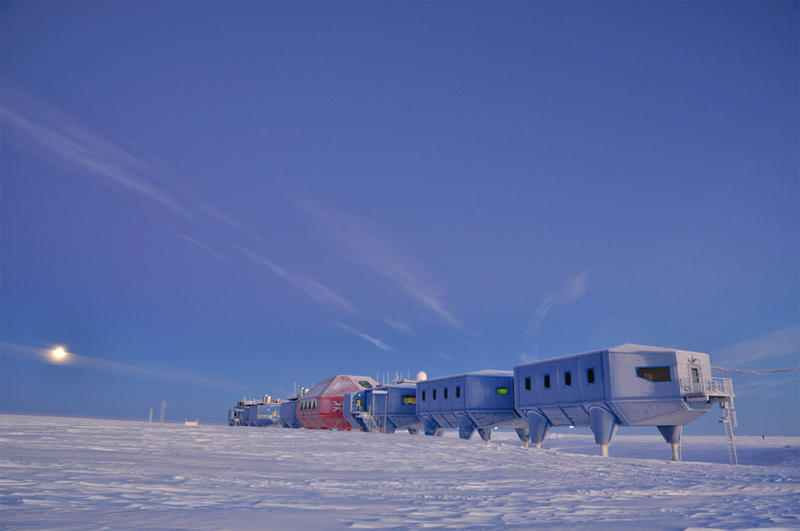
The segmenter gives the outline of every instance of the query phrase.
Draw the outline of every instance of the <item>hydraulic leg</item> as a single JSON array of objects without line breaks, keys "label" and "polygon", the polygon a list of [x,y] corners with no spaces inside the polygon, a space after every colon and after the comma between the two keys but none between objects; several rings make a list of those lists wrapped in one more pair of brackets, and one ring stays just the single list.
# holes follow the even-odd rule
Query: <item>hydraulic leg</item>
[{"label": "hydraulic leg", "polygon": [[671,445],[672,453],[671,461],[680,461],[681,459],[679,450],[679,446],[682,430],[682,426],[657,426],[659,431],[666,441]]},{"label": "hydraulic leg", "polygon": [[536,448],[541,448],[541,446],[548,434],[552,425],[548,419],[537,412],[532,412],[527,413],[527,419],[529,427],[529,435],[530,439],[534,444]]},{"label": "hydraulic leg", "polygon": [[617,430],[619,422],[615,415],[606,409],[598,406],[590,407],[591,425],[596,444],[601,447],[601,456],[608,457],[608,446]]}]

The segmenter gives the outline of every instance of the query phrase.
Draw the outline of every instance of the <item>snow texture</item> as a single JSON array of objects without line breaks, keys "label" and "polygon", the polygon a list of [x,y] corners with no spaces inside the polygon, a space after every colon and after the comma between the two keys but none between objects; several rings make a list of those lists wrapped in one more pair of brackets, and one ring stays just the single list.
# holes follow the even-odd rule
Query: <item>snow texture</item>
[{"label": "snow texture", "polygon": [[611,458],[601,458],[588,429],[550,436],[542,450],[523,448],[514,432],[495,431],[489,445],[476,438],[465,442],[449,431],[443,438],[401,433],[386,435],[364,433],[214,426],[159,425],[128,421],[1,415],[0,420],[0,529],[216,530],[445,529],[574,529],[621,530],[800,529],[800,437],[737,438],[741,466],[730,466],[724,437],[683,437],[683,463],[669,463],[670,447],[656,434],[650,436],[618,434],[610,448]]}]

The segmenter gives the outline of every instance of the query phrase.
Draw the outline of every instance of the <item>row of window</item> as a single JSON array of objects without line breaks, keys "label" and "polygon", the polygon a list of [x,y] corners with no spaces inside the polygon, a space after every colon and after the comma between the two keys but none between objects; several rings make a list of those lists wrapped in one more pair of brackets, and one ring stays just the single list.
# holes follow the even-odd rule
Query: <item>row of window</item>
[{"label": "row of window", "polygon": [[[496,390],[496,394],[505,395],[509,393],[509,389],[505,387],[497,387]],[[448,400],[448,388],[443,388],[443,398]],[[437,389],[432,389],[432,400],[437,400]],[[456,398],[460,398],[461,394],[460,390],[460,386],[456,386]],[[426,392],[427,391],[423,390],[421,395],[422,401],[426,401]]]},{"label": "row of window", "polygon": [[[637,369],[637,377],[649,380],[655,382],[667,382],[671,381],[669,367],[642,367]],[[586,380],[588,384],[595,384],[595,373],[593,367],[586,370]],[[566,387],[570,387],[572,383],[571,371],[564,372],[564,383]],[[551,389],[551,378],[549,374],[545,374],[543,378],[545,389]],[[531,377],[525,378],[525,387],[526,391],[531,391]]]},{"label": "row of window", "polygon": [[301,401],[300,406],[300,410],[312,410],[317,409],[317,399],[311,399],[307,400]]},{"label": "row of window", "polygon": [[[587,377],[586,379],[588,384],[595,384],[595,373],[593,368],[589,368],[587,371]],[[571,371],[566,371],[564,374],[564,383],[566,387],[570,387],[572,384],[572,380]],[[544,383],[544,389],[551,389],[551,378],[549,374],[545,374],[543,379]],[[525,380],[525,387],[526,391],[531,391],[531,378],[527,377]]]}]

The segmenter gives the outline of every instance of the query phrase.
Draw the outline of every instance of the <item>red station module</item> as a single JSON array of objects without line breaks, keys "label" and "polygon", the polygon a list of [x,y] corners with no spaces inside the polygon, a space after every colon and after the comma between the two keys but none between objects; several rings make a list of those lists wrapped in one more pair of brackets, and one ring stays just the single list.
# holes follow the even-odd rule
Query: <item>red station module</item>
[{"label": "red station module", "polygon": [[343,395],[349,393],[375,387],[379,384],[368,376],[336,375],[325,379],[297,400],[297,419],[302,426],[307,429],[335,429],[348,431],[352,428],[343,415]]}]

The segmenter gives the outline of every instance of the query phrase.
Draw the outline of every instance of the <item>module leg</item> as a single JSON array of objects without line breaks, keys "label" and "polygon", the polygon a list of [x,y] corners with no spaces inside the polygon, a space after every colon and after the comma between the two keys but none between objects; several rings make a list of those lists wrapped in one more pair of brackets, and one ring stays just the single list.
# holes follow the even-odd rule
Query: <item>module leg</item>
[{"label": "module leg", "polygon": [[536,448],[540,448],[545,439],[549,433],[551,427],[551,423],[547,418],[535,411],[532,411],[527,414],[527,420],[529,427],[529,437],[530,441],[534,442]]},{"label": "module leg", "polygon": [[680,455],[679,444],[682,430],[682,426],[657,426],[659,431],[667,442],[670,444],[672,452],[671,461],[681,461]]},{"label": "module leg", "polygon": [[619,425],[619,422],[615,415],[603,407],[595,406],[590,408],[591,425],[596,444],[600,445],[601,451],[601,455],[608,458],[608,447]]}]

